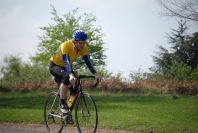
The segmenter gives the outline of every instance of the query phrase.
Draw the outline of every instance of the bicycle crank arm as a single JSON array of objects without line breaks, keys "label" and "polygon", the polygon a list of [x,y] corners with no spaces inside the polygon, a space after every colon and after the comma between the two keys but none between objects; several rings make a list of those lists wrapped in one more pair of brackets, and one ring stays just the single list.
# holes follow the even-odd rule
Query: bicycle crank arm
[{"label": "bicycle crank arm", "polygon": [[49,115],[60,118],[63,118],[59,115],[53,114],[50,113]]}]

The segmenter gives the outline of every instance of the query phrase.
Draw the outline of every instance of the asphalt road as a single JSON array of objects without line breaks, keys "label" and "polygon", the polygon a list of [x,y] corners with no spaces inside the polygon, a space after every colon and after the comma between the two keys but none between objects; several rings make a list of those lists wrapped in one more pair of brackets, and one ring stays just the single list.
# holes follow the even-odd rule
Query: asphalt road
[{"label": "asphalt road", "polygon": [[[21,123],[23,124],[9,123],[0,123],[0,133],[48,133],[45,127],[45,125],[37,124],[25,124]],[[97,133],[133,133],[128,131],[113,130],[101,129],[97,129]],[[78,133],[77,128],[75,127],[67,127],[61,132],[64,133]]]},{"label": "asphalt road", "polygon": [[44,133],[42,131],[38,131],[25,129],[18,129],[10,127],[11,128],[1,127],[0,128],[0,133]]}]

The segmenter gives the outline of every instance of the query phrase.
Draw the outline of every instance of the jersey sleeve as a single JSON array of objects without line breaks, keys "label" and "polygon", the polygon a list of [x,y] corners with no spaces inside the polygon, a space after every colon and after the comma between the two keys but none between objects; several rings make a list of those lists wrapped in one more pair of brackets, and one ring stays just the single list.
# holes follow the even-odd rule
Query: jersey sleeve
[{"label": "jersey sleeve", "polygon": [[62,56],[64,63],[66,67],[66,71],[69,76],[71,74],[73,70],[69,60],[70,60],[68,55],[64,54]]},{"label": "jersey sleeve", "polygon": [[62,44],[61,45],[60,49],[61,48],[63,62],[64,62],[66,69],[68,75],[72,73],[73,70],[71,64],[70,65],[70,60],[69,56],[70,46],[71,46],[69,42],[67,42],[69,41],[65,42]]},{"label": "jersey sleeve", "polygon": [[85,62],[85,63],[89,69],[92,73],[93,74],[97,73],[96,72],[96,71],[91,61],[89,56],[88,55],[84,55],[83,58]]}]

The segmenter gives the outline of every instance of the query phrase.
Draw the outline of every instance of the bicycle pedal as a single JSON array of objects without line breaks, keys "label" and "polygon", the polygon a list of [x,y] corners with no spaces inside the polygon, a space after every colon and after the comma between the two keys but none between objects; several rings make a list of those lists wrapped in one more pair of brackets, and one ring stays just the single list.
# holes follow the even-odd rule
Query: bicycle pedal
[{"label": "bicycle pedal", "polygon": [[73,118],[72,120],[72,115],[68,115],[66,118],[66,123],[70,125],[73,125],[74,123]]},{"label": "bicycle pedal", "polygon": [[67,113],[62,113],[62,119],[64,119],[64,120],[70,115],[72,114],[69,112]]}]

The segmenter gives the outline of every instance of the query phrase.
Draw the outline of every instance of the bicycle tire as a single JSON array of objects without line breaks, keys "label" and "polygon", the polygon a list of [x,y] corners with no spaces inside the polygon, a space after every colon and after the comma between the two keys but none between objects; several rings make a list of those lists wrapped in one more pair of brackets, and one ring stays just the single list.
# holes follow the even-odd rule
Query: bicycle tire
[{"label": "bicycle tire", "polygon": [[97,129],[98,123],[98,114],[96,105],[94,99],[87,93],[83,93],[85,94],[80,94],[80,96],[78,96],[76,105],[75,110],[75,119],[77,128],[79,132],[80,133],[95,133]]},{"label": "bicycle tire", "polygon": [[44,109],[44,119],[46,127],[49,133],[61,133],[63,129],[64,123],[61,118],[54,116],[53,115],[61,116],[59,105],[60,105],[59,101],[60,103],[59,97],[57,93],[58,92],[51,92],[48,96],[45,102]]}]

